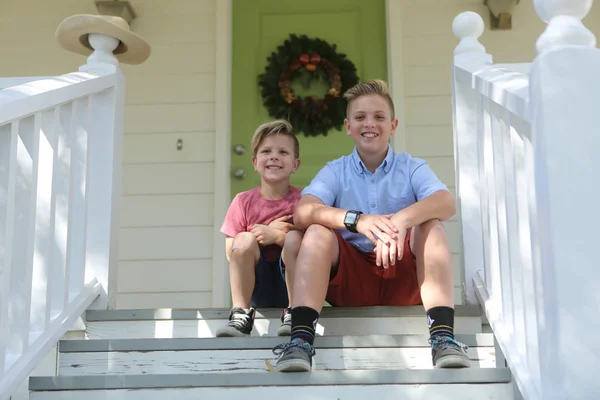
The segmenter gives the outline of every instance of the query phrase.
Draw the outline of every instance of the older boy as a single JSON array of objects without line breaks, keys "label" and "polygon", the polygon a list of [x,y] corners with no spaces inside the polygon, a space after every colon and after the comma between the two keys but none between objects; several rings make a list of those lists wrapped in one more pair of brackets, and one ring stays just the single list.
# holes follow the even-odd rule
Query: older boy
[{"label": "older boy", "polygon": [[286,120],[276,120],[259,126],[253,136],[251,145],[253,153],[252,161],[255,169],[261,177],[261,183],[259,187],[237,194],[230,205],[221,229],[226,236],[226,252],[230,265],[230,282],[233,302],[228,325],[217,331],[216,337],[248,337],[253,329],[255,312],[254,307],[285,307],[281,315],[282,325],[277,333],[281,336],[290,335],[291,319],[287,289],[280,271],[280,256],[286,233],[293,229],[292,216],[296,205],[301,196],[300,189],[290,186],[290,176],[300,167],[299,144],[292,127]]},{"label": "older boy", "polygon": [[286,236],[283,259],[287,267],[286,273],[292,296],[292,319],[291,342],[276,346],[274,353],[280,355],[275,369],[282,372],[311,370],[314,351],[313,345],[317,320],[325,298],[333,306],[411,305],[423,304],[427,314],[433,363],[436,368],[470,367],[464,345],[454,341],[453,278],[450,254],[444,229],[440,222],[449,218],[455,213],[455,202],[448,190],[425,162],[406,153],[394,153],[388,143],[398,124],[394,116],[394,105],[384,82],[376,80],[357,84],[345,94],[348,104],[345,128],[356,144],[353,153],[328,163],[303,191],[294,215],[295,225],[306,232],[292,231]]}]

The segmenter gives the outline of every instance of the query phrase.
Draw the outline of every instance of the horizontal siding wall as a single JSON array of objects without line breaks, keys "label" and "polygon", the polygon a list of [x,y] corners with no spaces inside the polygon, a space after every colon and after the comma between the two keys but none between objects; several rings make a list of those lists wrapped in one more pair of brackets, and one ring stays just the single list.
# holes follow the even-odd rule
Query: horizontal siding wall
[{"label": "horizontal siding wall", "polygon": [[[531,62],[536,55],[535,43],[547,25],[537,17],[531,1],[521,1],[513,15],[513,29],[505,31],[490,30],[489,11],[482,0],[405,0],[403,27],[406,129],[406,150],[414,156],[427,160],[438,176],[455,192],[455,183],[450,72],[454,49],[458,42],[452,32],[452,22],[459,13],[466,11],[478,12],[485,21],[486,29],[480,41],[494,58],[494,63],[508,63]],[[463,268],[461,261],[461,244],[457,216],[445,223],[453,258],[455,287],[455,303],[463,302],[462,292]],[[598,4],[584,22],[596,35],[600,35],[600,8]]]},{"label": "horizontal siding wall", "polygon": [[[212,276],[215,122],[215,1],[174,0],[166,7],[164,2],[143,0],[133,3],[139,15],[132,25],[136,32],[152,44],[152,56],[143,65],[122,67],[129,78],[126,101],[121,238],[117,308],[180,308],[211,307]],[[183,149],[176,148],[179,140]]]},{"label": "horizontal siding wall", "polygon": [[[212,277],[215,123],[215,26],[216,0],[173,0],[167,4],[157,0],[130,0],[138,16],[132,23],[132,30],[146,39],[152,45],[152,54],[146,62],[138,66],[121,65],[126,81],[125,127],[120,244],[120,262],[118,268],[117,308],[190,308],[211,306]],[[93,1],[69,0],[1,0],[0,5],[0,47],[2,54],[0,77],[58,75],[76,71],[86,58],[61,50],[54,36],[57,26],[66,16],[82,13],[98,14]],[[176,149],[179,139],[183,145],[181,150]]]}]

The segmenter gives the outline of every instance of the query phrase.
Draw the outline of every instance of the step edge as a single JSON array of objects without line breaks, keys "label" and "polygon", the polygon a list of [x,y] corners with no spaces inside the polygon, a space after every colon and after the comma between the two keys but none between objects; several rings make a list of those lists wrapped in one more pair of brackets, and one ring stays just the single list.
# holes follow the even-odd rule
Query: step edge
[{"label": "step edge", "polygon": [[[271,336],[263,336],[261,337],[239,338],[144,338],[126,339],[63,340],[59,342],[59,353],[124,352],[141,351],[145,352],[158,351],[191,351],[214,350],[251,350],[270,349],[280,343],[286,342],[290,338]],[[317,349],[322,348],[334,349],[339,348],[400,348],[429,347],[428,336],[424,335],[400,334],[402,335],[362,335],[322,336],[316,338],[315,343]],[[494,347],[493,333],[478,333],[476,334],[456,334],[454,338],[470,347]]]},{"label": "step edge", "polygon": [[455,370],[446,369],[394,370],[377,370],[316,371],[309,373],[232,373],[222,374],[216,373],[190,374],[139,375],[68,376],[48,377],[30,377],[29,382],[29,391],[36,391],[147,389],[219,387],[280,386],[378,385],[451,384],[476,384],[509,383],[511,379],[510,369],[504,368],[472,368]]},{"label": "step edge", "polygon": [[[230,309],[221,308],[219,309],[134,309],[112,310],[86,310],[86,322],[115,321],[169,320],[193,320],[228,319]],[[324,307],[321,313],[321,318],[364,318],[421,317],[426,314],[422,306],[376,306],[372,307]],[[481,308],[477,305],[455,305],[455,317],[468,317],[481,318]],[[281,309],[257,309],[256,319],[269,319],[280,318]]]}]

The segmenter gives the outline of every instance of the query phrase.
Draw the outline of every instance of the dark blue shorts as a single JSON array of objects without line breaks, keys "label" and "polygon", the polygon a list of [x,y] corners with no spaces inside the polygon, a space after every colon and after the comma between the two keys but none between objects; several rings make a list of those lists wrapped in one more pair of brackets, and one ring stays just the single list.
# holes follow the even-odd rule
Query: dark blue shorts
[{"label": "dark blue shorts", "polygon": [[263,257],[262,250],[261,255],[255,269],[255,285],[251,300],[251,306],[259,308],[286,308],[289,304],[285,279],[282,276],[281,269],[284,268],[283,263],[280,259],[276,261],[266,261]]}]

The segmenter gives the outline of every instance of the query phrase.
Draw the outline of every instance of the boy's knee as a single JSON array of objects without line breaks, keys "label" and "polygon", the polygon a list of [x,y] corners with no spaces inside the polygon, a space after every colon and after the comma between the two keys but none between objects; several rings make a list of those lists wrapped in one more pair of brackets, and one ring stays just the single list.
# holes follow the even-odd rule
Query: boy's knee
[{"label": "boy's knee", "polygon": [[413,254],[418,258],[427,247],[428,251],[433,252],[441,256],[442,255],[450,252],[447,237],[444,226],[442,224],[438,219],[433,219],[424,222],[416,226],[412,229],[410,241],[410,247]]},{"label": "boy's knee", "polygon": [[332,240],[335,238],[335,233],[331,229],[319,224],[313,224],[308,227],[304,235],[305,238],[309,238],[313,240],[323,241]]},{"label": "boy's knee", "polygon": [[231,255],[233,257],[237,257],[244,256],[248,254],[254,254],[258,249],[258,243],[254,235],[250,232],[242,232],[235,236],[232,246]]},{"label": "boy's knee", "polygon": [[426,221],[418,225],[418,230],[423,233],[428,233],[433,232],[437,234],[441,234],[445,236],[445,230],[440,220],[436,219],[432,219],[427,221]]},{"label": "boy's knee", "polygon": [[301,245],[304,234],[300,231],[294,230],[287,233],[285,237],[284,248],[287,252],[298,252]]}]

